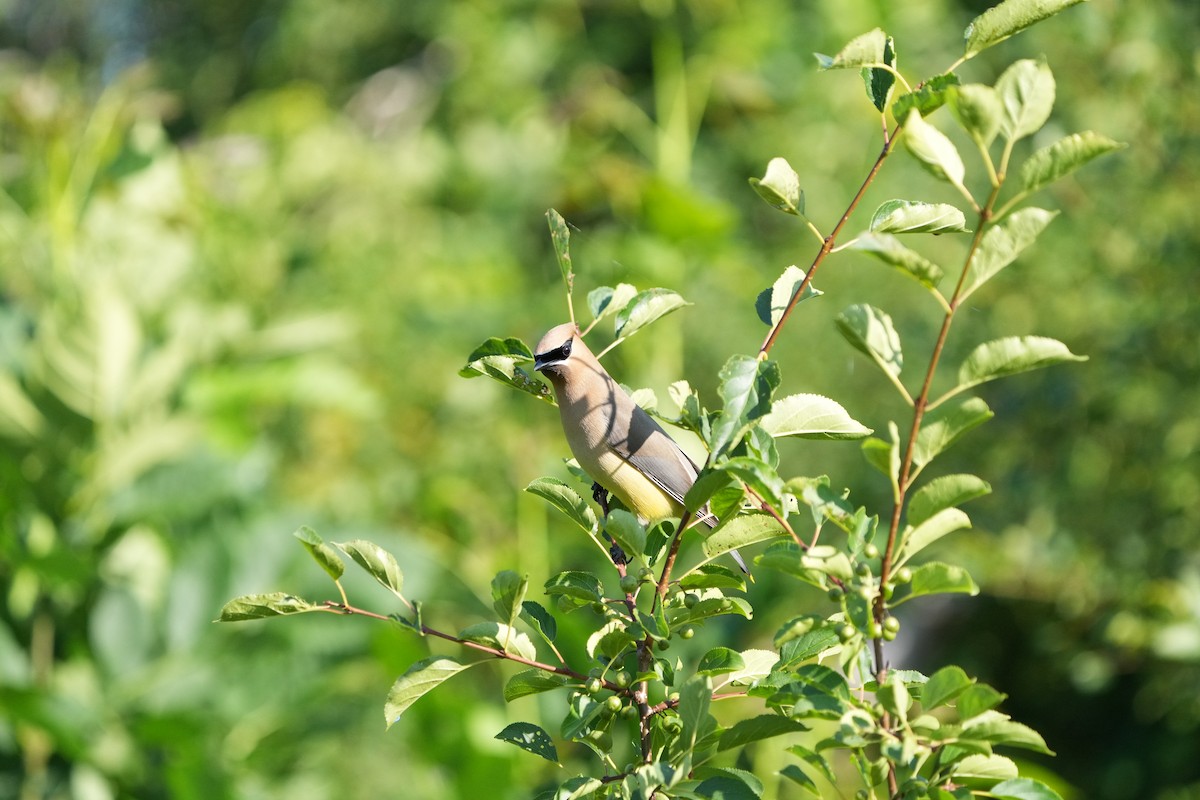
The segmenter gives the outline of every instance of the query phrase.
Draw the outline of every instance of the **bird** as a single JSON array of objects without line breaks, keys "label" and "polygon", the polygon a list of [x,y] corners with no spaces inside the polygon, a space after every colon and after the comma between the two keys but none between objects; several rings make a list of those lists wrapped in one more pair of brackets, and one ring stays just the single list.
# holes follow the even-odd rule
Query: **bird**
[{"label": "bird", "polygon": [[[554,391],[566,440],[581,468],[601,487],[614,495],[645,524],[684,514],[683,499],[698,477],[699,469],[670,435],[615,382],[584,342],[575,323],[564,323],[550,329],[535,348],[534,369],[548,379]],[[718,521],[705,507],[693,510],[697,520],[712,528]],[[729,552],[746,575],[751,573],[735,549]]]}]

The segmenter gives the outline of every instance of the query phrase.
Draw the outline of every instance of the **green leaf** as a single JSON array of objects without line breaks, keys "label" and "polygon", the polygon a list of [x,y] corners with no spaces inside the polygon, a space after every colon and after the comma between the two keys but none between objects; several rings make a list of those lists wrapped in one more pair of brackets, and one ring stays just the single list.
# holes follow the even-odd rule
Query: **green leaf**
[{"label": "green leaf", "polygon": [[912,700],[907,688],[904,683],[893,675],[889,675],[888,679],[883,686],[876,691],[876,698],[887,711],[898,718],[902,724],[906,724],[908,711],[912,704]]},{"label": "green leaf", "polygon": [[459,638],[499,650],[529,660],[537,659],[537,651],[528,635],[506,624],[485,621],[472,624],[458,633]]},{"label": "green leaf", "polygon": [[729,648],[723,647],[717,647],[707,652],[701,659],[697,669],[697,674],[713,676],[740,670],[744,668],[745,663],[740,653]]},{"label": "green leaf", "polygon": [[978,143],[986,148],[992,143],[999,132],[1004,113],[1004,109],[999,96],[994,88],[981,84],[967,84],[950,88],[946,94],[948,104],[953,115],[963,129]]},{"label": "green leaf", "polygon": [[503,693],[506,703],[522,697],[560,688],[567,684],[567,677],[537,669],[530,669],[515,674],[506,682]]},{"label": "green leaf", "polygon": [[964,721],[971,719],[998,706],[1007,696],[987,684],[975,683],[966,689],[958,698],[957,707],[959,718]]},{"label": "green leaf", "polygon": [[339,580],[344,573],[345,567],[344,563],[332,546],[325,543],[315,531],[306,526],[302,526],[292,535],[298,539],[313,558],[334,581]]},{"label": "green leaf", "polygon": [[962,593],[974,596],[979,593],[979,588],[964,568],[939,562],[929,562],[913,569],[912,581],[907,586],[908,592],[893,602],[894,606],[917,597],[936,594],[945,594]]},{"label": "green leaf", "polygon": [[[868,97],[876,108],[882,112],[887,105],[888,99],[895,84],[896,77],[893,71],[876,67],[862,69],[862,75]],[[896,61],[895,44],[893,38],[889,36],[886,39],[881,63],[894,68]]]},{"label": "green leaf", "polygon": [[570,231],[563,217],[554,209],[549,209],[546,214],[553,245],[564,281],[569,293],[572,287],[574,277],[569,249]]},{"label": "green leaf", "polygon": [[897,237],[890,234],[865,233],[858,236],[847,248],[867,253],[896,268],[929,289],[936,289],[943,276],[942,269],[916,252],[903,245]]},{"label": "green leaf", "polygon": [[500,339],[492,336],[468,355],[467,364],[458,371],[461,377],[469,378],[487,376],[518,390],[532,395],[553,405],[555,402],[549,387],[529,374],[519,365],[532,363],[534,359],[532,353],[524,342],[517,338]]},{"label": "green leaf", "polygon": [[843,407],[834,400],[815,394],[796,394],[774,401],[771,410],[762,420],[761,427],[776,438],[792,436],[809,439],[858,439],[870,435],[873,431],[850,417]]},{"label": "green leaf", "polygon": [[548,477],[543,477],[535,480],[526,487],[525,491],[543,498],[561,511],[586,532],[595,533],[597,529],[597,519],[595,513],[576,491],[560,480]]},{"label": "green leaf", "polygon": [[749,743],[792,733],[809,731],[809,727],[796,720],[776,714],[767,714],[741,720],[720,734],[718,750],[723,751],[743,746]]},{"label": "green leaf", "polygon": [[922,688],[920,697],[923,708],[927,711],[945,705],[954,700],[974,682],[961,668],[955,665],[950,665],[940,669],[932,675]]},{"label": "green leaf", "polygon": [[1011,759],[995,754],[973,754],[965,757],[954,766],[953,779],[956,783],[971,783],[982,788],[990,787],[998,781],[1010,778],[1015,778],[1019,774],[1017,766]]},{"label": "green leaf", "polygon": [[799,176],[784,158],[776,157],[769,161],[765,174],[761,179],[752,177],[748,181],[758,195],[771,206],[785,213],[800,216],[804,214],[804,195],[800,188]]},{"label": "green leaf", "polygon": [[997,800],[1062,800],[1061,796],[1047,785],[1032,779],[1015,777],[996,784],[988,790],[988,795]]},{"label": "green leaf", "polygon": [[923,82],[921,86],[912,92],[901,95],[895,100],[892,106],[893,115],[898,122],[907,118],[909,112],[915,109],[923,116],[928,116],[942,106],[947,101],[947,90],[951,87],[959,84],[959,77],[953,73],[944,73],[930,78]]},{"label": "green leaf", "polygon": [[966,44],[965,55],[970,57],[995,44],[1083,0],[1007,0],[989,9],[977,17],[969,24],[964,33]]},{"label": "green leaf", "polygon": [[512,626],[520,615],[522,610],[522,602],[528,590],[528,576],[523,576],[511,570],[504,570],[496,575],[491,584],[492,589],[493,607],[500,621],[506,625]]},{"label": "green leaf", "polygon": [[660,288],[653,288],[639,292],[615,316],[615,336],[620,339],[627,339],[643,328],[675,310],[690,305],[676,291]]},{"label": "green leaf", "polygon": [[600,652],[604,657],[610,660],[622,653],[635,648],[637,643],[626,630],[622,621],[614,618],[595,631],[589,636],[585,646],[585,650],[591,658],[596,658],[596,653]]},{"label": "green leaf", "polygon": [[900,460],[899,451],[895,442],[874,437],[865,440],[861,446],[861,451],[866,462],[894,482],[898,480]]},{"label": "green leaf", "polygon": [[771,408],[772,394],[781,382],[778,364],[746,355],[734,355],[726,363],[720,373],[721,382],[719,393],[725,404],[713,426],[710,447],[713,456],[724,454],[736,446],[751,423],[769,413]]},{"label": "green leaf", "polygon": [[599,321],[622,310],[637,293],[636,287],[626,283],[620,283],[615,289],[605,286],[599,287],[588,294],[587,299],[589,308],[594,320]]},{"label": "green leaf", "polygon": [[1058,213],[1030,206],[1013,213],[985,233],[970,266],[970,273],[967,277],[960,298],[966,298],[1002,269],[1014,261],[1024,249],[1031,245]]},{"label": "green leaf", "polygon": [[820,798],[822,794],[814,781],[795,764],[789,764],[778,773],[782,776],[787,778],[807,792],[815,797]]},{"label": "green leaf", "polygon": [[644,555],[646,546],[646,529],[633,514],[622,509],[612,509],[606,519],[604,529],[616,542],[630,559]]},{"label": "green leaf", "polygon": [[544,588],[547,595],[554,596],[566,596],[587,603],[595,602],[602,599],[602,587],[600,581],[592,574],[580,571],[565,571],[558,574],[547,581]]},{"label": "green leaf", "polygon": [[1003,109],[1000,127],[1000,133],[1012,142],[1037,132],[1045,123],[1051,113],[1055,98],[1055,80],[1045,60],[1022,59],[1013,63],[997,80],[995,88]]},{"label": "green leaf", "polygon": [[908,505],[907,520],[910,525],[918,526],[940,511],[956,507],[969,500],[989,494],[992,490],[989,484],[976,476],[968,474],[954,474],[936,478],[916,492],[912,497]]},{"label": "green leaf", "polygon": [[370,541],[359,539],[348,542],[334,544],[366,571],[379,583],[390,590],[395,596],[402,599],[403,576],[395,558],[391,553]]},{"label": "green leaf", "polygon": [[876,210],[868,227],[872,232],[901,234],[910,233],[932,233],[963,232],[967,231],[965,218],[962,211],[951,205],[943,203],[928,203],[898,199],[883,202]]},{"label": "green leaf", "polygon": [[983,741],[996,745],[1017,747],[1049,755],[1055,755],[1047,746],[1042,736],[1028,726],[1012,720],[1005,715],[995,711],[987,711],[964,723],[958,738],[967,741]]},{"label": "green leaf", "polygon": [[[756,311],[763,322],[773,328],[778,324],[796,292],[803,282],[806,272],[795,265],[790,265],[780,276],[771,287],[762,291],[756,298]],[[801,302],[812,297],[819,296],[824,293],[814,288],[811,282],[805,287],[804,293],[797,302]]]},{"label": "green leaf", "polygon": [[0,434],[22,442],[31,442],[41,433],[45,424],[45,418],[22,387],[18,379],[8,371],[0,370]]},{"label": "green leaf", "polygon": [[807,632],[788,641],[780,649],[780,669],[790,669],[801,663],[817,657],[831,648],[838,645],[840,641],[836,628],[832,624],[823,623]]},{"label": "green leaf", "polygon": [[742,514],[731,520],[704,540],[703,549],[706,558],[713,558],[743,546],[778,537],[786,533],[778,521],[766,512],[751,512]]},{"label": "green leaf", "polygon": [[956,404],[943,405],[926,415],[916,441],[914,450],[913,463],[919,469],[931,462],[935,457],[958,441],[966,433],[990,419],[994,415],[985,402],[978,398],[968,398]]},{"label": "green leaf", "polygon": [[1095,132],[1088,131],[1070,135],[1034,153],[1022,166],[1019,172],[1025,192],[1033,192],[1071,173],[1091,160],[1116,150],[1123,149],[1125,145]]},{"label": "green leaf", "polygon": [[[678,708],[679,717],[683,724],[677,744],[679,755],[685,765],[690,765],[692,755],[697,743],[716,724],[709,714],[712,691],[711,681],[705,675],[696,675],[689,679],[679,688],[680,696]],[[685,767],[684,772],[691,771]]]},{"label": "green leaf", "polygon": [[903,355],[899,336],[894,327],[890,316],[878,308],[864,304],[858,304],[845,309],[835,320],[838,330],[851,345],[868,356],[884,371],[896,377],[900,375],[903,363]]},{"label": "green leaf", "polygon": [[242,621],[294,614],[320,610],[322,607],[298,597],[282,592],[245,595],[229,601],[224,605],[216,622]]},{"label": "green leaf", "polygon": [[386,725],[389,729],[415,701],[451,677],[468,668],[474,664],[464,664],[449,656],[433,656],[414,663],[401,677],[396,680],[389,691],[384,709]]},{"label": "green leaf", "polygon": [[901,551],[901,559],[907,560],[934,542],[951,533],[971,527],[970,520],[966,514],[957,508],[945,508],[918,525],[905,535]]},{"label": "green leaf", "polygon": [[757,683],[768,676],[779,659],[778,654],[771,650],[755,649],[748,649],[740,653],[744,666],[727,677],[727,684],[748,686]]},{"label": "green leaf", "polygon": [[1042,368],[1061,363],[1086,361],[1088,357],[1072,354],[1065,344],[1054,339],[1036,336],[1007,337],[984,343],[973,350],[959,370],[959,388],[967,388],[1003,377]]},{"label": "green leaf", "polygon": [[557,624],[555,618],[540,604],[534,601],[524,600],[521,605],[520,618],[533,628],[548,643],[553,645],[557,632]]},{"label": "green leaf", "polygon": [[751,457],[740,456],[729,459],[720,465],[721,469],[738,478],[772,508],[781,508],[783,504],[782,496],[784,484],[775,469],[765,462]]},{"label": "green leaf", "polygon": [[716,495],[731,486],[738,487],[736,479],[730,474],[722,469],[710,469],[702,472],[702,473],[685,495],[683,505],[689,509],[700,509]]},{"label": "green leaf", "polygon": [[684,575],[679,582],[682,589],[692,589],[715,588],[724,589],[729,588],[744,591],[747,585],[743,574],[719,564],[700,564],[695,570]]},{"label": "green leaf", "polygon": [[887,36],[881,29],[877,28],[853,39],[834,56],[830,57],[819,53],[815,54],[820,70],[861,67],[873,64],[883,63],[888,41]]},{"label": "green leaf", "polygon": [[909,112],[904,128],[904,141],[907,149],[931,175],[955,185],[961,186],[965,175],[965,167],[957,150],[949,138],[934,126],[924,120],[919,112],[915,110]]},{"label": "green leaf", "polygon": [[524,750],[554,763],[558,763],[558,757],[556,749],[549,734],[540,727],[532,723],[516,722],[510,724],[494,737],[499,740],[511,743]]}]

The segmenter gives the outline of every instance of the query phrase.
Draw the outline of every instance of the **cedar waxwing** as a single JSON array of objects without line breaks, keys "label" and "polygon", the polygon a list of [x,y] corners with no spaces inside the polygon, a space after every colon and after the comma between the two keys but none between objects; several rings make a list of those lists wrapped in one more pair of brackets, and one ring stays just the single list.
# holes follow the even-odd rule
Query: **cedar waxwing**
[{"label": "cedar waxwing", "polygon": [[[549,379],[554,390],[565,435],[572,452],[582,469],[644,522],[651,523],[684,513],[683,498],[698,477],[699,469],[665,431],[609,375],[580,337],[576,325],[567,322],[547,332],[535,350],[535,368]],[[697,519],[711,527],[718,522],[706,507],[696,510]],[[737,551],[730,551],[742,571],[750,573]]]}]

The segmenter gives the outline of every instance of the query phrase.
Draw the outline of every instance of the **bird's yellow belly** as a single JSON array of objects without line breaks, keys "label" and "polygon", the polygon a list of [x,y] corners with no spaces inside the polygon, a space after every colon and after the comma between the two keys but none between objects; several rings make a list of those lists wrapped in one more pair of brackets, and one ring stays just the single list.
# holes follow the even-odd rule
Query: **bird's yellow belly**
[{"label": "bird's yellow belly", "polygon": [[577,446],[584,443],[571,441],[572,449],[581,467],[599,483],[613,494],[634,513],[649,523],[681,514],[681,509],[661,488],[628,462],[623,459],[610,448]]}]

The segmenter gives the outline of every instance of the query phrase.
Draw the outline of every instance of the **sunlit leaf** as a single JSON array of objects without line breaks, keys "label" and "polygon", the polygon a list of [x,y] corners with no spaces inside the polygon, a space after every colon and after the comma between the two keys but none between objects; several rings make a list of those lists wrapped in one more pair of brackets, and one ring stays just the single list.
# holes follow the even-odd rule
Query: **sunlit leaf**
[{"label": "sunlit leaf", "polygon": [[792,733],[808,731],[808,726],[796,720],[776,714],[766,714],[741,720],[723,732],[722,732],[717,749],[722,751],[743,746],[749,743]]},{"label": "sunlit leaf", "polygon": [[550,596],[567,596],[588,603],[602,600],[602,586],[598,578],[589,573],[580,571],[565,571],[559,573],[547,581],[544,586],[546,594]]},{"label": "sunlit leaf", "polygon": [[834,400],[815,394],[796,394],[774,401],[770,413],[763,418],[760,426],[774,437],[786,437],[791,436],[810,439],[858,439],[870,435],[873,431],[850,417],[843,407]]},{"label": "sunlit leaf", "polygon": [[682,576],[679,583],[682,589],[695,589],[712,588],[745,590],[747,585],[744,574],[719,564],[701,564],[694,570]]},{"label": "sunlit leaf", "polygon": [[838,329],[850,344],[870,357],[880,368],[894,376],[899,376],[903,365],[903,357],[900,340],[889,315],[877,308],[864,304],[851,306],[842,312],[835,320]]},{"label": "sunlit leaf", "polygon": [[334,544],[366,571],[378,582],[398,597],[402,597],[403,576],[395,557],[389,552],[378,545],[366,540],[359,539],[348,542]]},{"label": "sunlit leaf", "polygon": [[915,251],[905,247],[895,235],[880,233],[864,233],[857,237],[847,248],[867,253],[898,269],[928,288],[935,289],[943,277],[943,272],[941,268]]},{"label": "sunlit leaf", "polygon": [[556,689],[566,685],[568,679],[564,676],[538,669],[530,669],[515,674],[506,682],[503,694],[506,702],[510,702],[521,697]]},{"label": "sunlit leaf", "polygon": [[242,621],[309,612],[319,610],[321,607],[296,596],[281,592],[274,593],[245,595],[229,601],[223,606],[217,621],[224,622]]},{"label": "sunlit leaf", "polygon": [[459,638],[499,650],[529,660],[534,660],[537,656],[536,648],[528,635],[505,624],[487,621],[472,624],[458,633]]},{"label": "sunlit leaf", "polygon": [[534,363],[533,354],[525,343],[517,338],[500,339],[493,336],[475,349],[468,357],[466,365],[459,370],[459,376],[468,378],[486,376],[518,390],[532,395],[553,405],[555,401],[548,386],[530,375],[521,365]]},{"label": "sunlit leaf", "polygon": [[717,647],[707,652],[701,659],[696,670],[697,674],[713,676],[736,671],[744,668],[745,662],[737,651],[724,647]]},{"label": "sunlit leaf", "polygon": [[789,764],[779,771],[780,776],[785,777],[800,787],[809,794],[820,799],[821,795],[820,790],[812,779],[806,774],[795,764]]},{"label": "sunlit leaf", "polygon": [[[887,104],[888,100],[896,81],[895,73],[891,70],[877,67],[867,67],[861,71],[868,97],[877,110],[883,111]],[[896,61],[895,45],[893,37],[886,37],[881,63],[894,69]]]},{"label": "sunlit leaf", "polygon": [[1047,746],[1042,736],[1024,724],[1011,720],[1005,715],[995,711],[988,711],[976,716],[971,720],[964,722],[959,738],[965,741],[975,740],[988,742],[994,745],[1017,747],[1049,755],[1055,755]]},{"label": "sunlit leaf", "polygon": [[989,796],[998,800],[1063,800],[1058,793],[1042,782],[1028,778],[1015,777],[993,785],[988,791]]},{"label": "sunlit leaf", "polygon": [[580,496],[577,492],[565,483],[555,478],[544,477],[533,480],[524,490],[544,499],[557,508],[586,532],[594,532],[597,528],[597,520],[594,510]]},{"label": "sunlit leaf", "polygon": [[959,697],[956,705],[959,718],[965,721],[973,718],[999,705],[1007,696],[987,684],[975,683],[966,689]]},{"label": "sunlit leaf", "polygon": [[1016,765],[1011,759],[995,754],[976,754],[967,756],[957,763],[954,770],[954,781],[985,787],[990,787],[998,781],[1016,777],[1019,773]]},{"label": "sunlit leaf", "polygon": [[726,363],[720,373],[721,384],[718,391],[725,404],[712,428],[710,447],[713,454],[722,454],[736,446],[751,423],[770,412],[773,391],[779,386],[781,380],[778,364],[746,355],[734,355]]},{"label": "sunlit leaf", "polygon": [[[778,324],[796,291],[803,282],[806,272],[795,265],[790,265],[770,287],[764,290],[756,297],[756,310],[760,319],[766,324],[772,327]],[[824,293],[814,288],[811,282],[805,287],[803,295],[797,300],[798,303]]]},{"label": "sunlit leaf", "polygon": [[1072,354],[1065,344],[1054,339],[1036,336],[1002,338],[979,345],[968,357],[959,370],[959,388],[968,388],[992,380],[1061,363],[1086,361],[1088,357]]},{"label": "sunlit leaf", "polygon": [[764,512],[755,512],[742,514],[728,522],[706,539],[702,545],[706,558],[714,558],[737,548],[783,535],[785,531],[775,518]]},{"label": "sunlit leaf", "polygon": [[653,288],[638,293],[616,314],[615,325],[615,336],[621,339],[629,338],[643,328],[677,309],[690,305],[676,292],[667,289]]},{"label": "sunlit leaf", "polygon": [[1035,191],[1069,174],[1095,158],[1125,147],[1125,145],[1095,132],[1088,131],[1070,135],[1034,153],[1021,167],[1020,176],[1024,189],[1029,192]]},{"label": "sunlit leaf", "polygon": [[819,53],[815,54],[821,70],[859,67],[883,62],[888,36],[880,29],[876,28],[851,40],[833,58]]},{"label": "sunlit leaf", "polygon": [[898,592],[893,605],[897,605],[917,597],[938,594],[952,594],[956,593],[974,595],[978,594],[979,588],[966,570],[960,567],[940,562],[929,562],[912,569],[912,581],[905,587],[909,590],[901,597]]},{"label": "sunlit leaf", "polygon": [[569,248],[570,232],[565,220],[555,209],[549,209],[546,214],[553,245],[564,281],[570,292],[574,276]]},{"label": "sunlit leaf", "polygon": [[1058,213],[1030,206],[1013,213],[985,233],[970,266],[970,270],[960,296],[963,300],[996,274],[1015,260],[1023,250],[1030,246]]},{"label": "sunlit leaf", "polygon": [[966,132],[977,142],[986,147],[991,144],[1000,130],[1000,126],[1004,116],[1004,109],[996,90],[992,87],[981,84],[966,84],[950,88],[946,94],[948,104],[954,117]]},{"label": "sunlit leaf", "polygon": [[966,44],[965,54],[972,56],[993,45],[1083,0],[1006,0],[977,16],[968,26],[964,33]]},{"label": "sunlit leaf", "polygon": [[968,474],[953,474],[939,477],[931,481],[912,495],[907,512],[907,520],[910,525],[918,526],[935,514],[945,509],[956,507],[970,500],[991,493],[991,488],[989,484],[976,476]]},{"label": "sunlit leaf", "polygon": [[528,576],[524,576],[510,570],[504,570],[497,574],[491,584],[492,591],[493,607],[501,623],[511,626],[521,614],[523,601],[528,589]]},{"label": "sunlit leaf", "polygon": [[384,710],[386,724],[389,729],[415,701],[451,677],[468,668],[474,664],[464,664],[449,656],[433,656],[414,663],[403,675],[394,682],[388,694]]},{"label": "sunlit leaf", "polygon": [[952,86],[958,85],[959,79],[955,73],[946,73],[928,78],[919,88],[910,93],[903,94],[896,98],[892,106],[893,115],[898,122],[907,118],[909,112],[915,109],[923,116],[928,116],[939,108],[946,102],[948,89]]},{"label": "sunlit leaf", "polygon": [[1044,125],[1052,110],[1055,98],[1055,81],[1048,65],[1044,60],[1021,59],[1015,62],[1002,74],[994,86],[1003,110],[999,131],[1009,140],[1017,140],[1035,133]]},{"label": "sunlit leaf", "polygon": [[901,234],[908,233],[942,233],[967,231],[965,218],[962,211],[951,205],[943,203],[928,203],[898,199],[885,202],[878,207],[872,217],[869,227],[872,232]]},{"label": "sunlit leaf", "polygon": [[594,319],[598,321],[615,314],[624,308],[637,293],[636,287],[626,283],[619,283],[615,289],[607,286],[598,287],[588,294],[587,299],[589,309]]},{"label": "sunlit leaf", "polygon": [[535,601],[526,600],[521,603],[520,618],[526,622],[532,628],[548,643],[552,644],[556,638],[557,632],[557,624],[555,619],[545,608]]},{"label": "sunlit leaf", "polygon": [[750,178],[749,182],[759,196],[774,208],[792,215],[802,215],[804,211],[804,195],[800,188],[799,176],[785,159],[777,157],[771,159],[762,178]]},{"label": "sunlit leaf", "polygon": [[903,552],[903,558],[907,559],[947,535],[962,529],[970,528],[971,524],[968,515],[956,508],[946,508],[934,514],[911,530],[904,539]]},{"label": "sunlit leaf", "polygon": [[927,464],[971,430],[987,421],[994,415],[985,402],[977,398],[969,398],[956,403],[942,406],[927,414],[919,432],[914,450],[913,463],[919,468]]},{"label": "sunlit leaf", "polygon": [[604,524],[604,529],[622,549],[628,558],[635,558],[644,554],[646,545],[646,527],[631,513],[622,509],[612,509],[606,518]]},{"label": "sunlit leaf", "polygon": [[534,724],[525,722],[516,722],[510,724],[494,737],[499,740],[511,743],[524,750],[554,763],[558,763],[557,751],[549,734],[540,727]]},{"label": "sunlit leaf", "polygon": [[936,671],[922,687],[920,699],[925,710],[930,710],[950,703],[975,682],[957,665],[949,665]]},{"label": "sunlit leaf", "polygon": [[908,151],[935,177],[960,186],[965,175],[965,167],[957,150],[949,138],[933,125],[923,119],[919,112],[912,110],[905,122],[903,141]]},{"label": "sunlit leaf", "polygon": [[301,526],[293,535],[298,539],[313,558],[332,579],[336,581],[342,577],[345,567],[344,563],[332,546],[325,543],[317,533],[307,526]]}]

